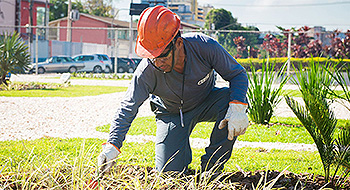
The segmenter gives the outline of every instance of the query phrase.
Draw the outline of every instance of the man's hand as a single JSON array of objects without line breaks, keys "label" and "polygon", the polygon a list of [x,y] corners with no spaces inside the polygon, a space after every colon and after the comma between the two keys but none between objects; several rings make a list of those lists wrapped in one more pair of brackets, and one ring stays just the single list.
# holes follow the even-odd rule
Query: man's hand
[{"label": "man's hand", "polygon": [[104,143],[102,144],[103,150],[98,157],[98,161],[99,173],[101,176],[105,173],[108,173],[113,165],[115,165],[116,162],[114,161],[120,153],[120,150],[110,143]]},{"label": "man's hand", "polygon": [[249,121],[247,115],[246,116],[247,105],[232,103],[230,103],[226,114],[224,119],[220,122],[219,127],[219,129],[223,129],[227,124],[228,128],[228,138],[229,140],[233,140],[234,136],[238,136],[244,134],[249,124]]}]

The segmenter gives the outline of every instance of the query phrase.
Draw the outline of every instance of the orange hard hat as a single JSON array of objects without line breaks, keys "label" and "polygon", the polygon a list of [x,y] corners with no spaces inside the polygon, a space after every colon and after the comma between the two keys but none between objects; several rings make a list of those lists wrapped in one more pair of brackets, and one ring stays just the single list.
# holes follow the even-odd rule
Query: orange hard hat
[{"label": "orange hard hat", "polygon": [[160,55],[176,35],[179,30],[180,26],[180,20],[178,16],[174,13],[168,9],[162,6],[156,6],[144,10],[141,15],[137,27],[138,33],[135,50],[136,54],[141,57],[148,58],[154,58]]}]

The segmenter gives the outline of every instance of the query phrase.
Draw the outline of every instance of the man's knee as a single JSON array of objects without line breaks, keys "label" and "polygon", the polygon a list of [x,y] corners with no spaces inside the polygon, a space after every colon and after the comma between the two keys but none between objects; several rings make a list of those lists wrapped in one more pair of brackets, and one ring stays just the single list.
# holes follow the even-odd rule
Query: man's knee
[{"label": "man's knee", "polygon": [[172,171],[176,171],[181,172],[187,169],[188,164],[189,164],[186,157],[184,155],[183,151],[177,150],[171,154],[166,151],[167,150],[162,150],[158,147],[156,150],[156,156],[155,160],[156,164],[156,170],[160,172]]}]

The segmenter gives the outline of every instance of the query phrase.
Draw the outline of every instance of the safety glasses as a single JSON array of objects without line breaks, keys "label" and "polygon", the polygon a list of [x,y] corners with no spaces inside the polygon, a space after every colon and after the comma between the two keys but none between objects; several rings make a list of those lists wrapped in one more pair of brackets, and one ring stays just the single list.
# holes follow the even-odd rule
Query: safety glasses
[{"label": "safety glasses", "polygon": [[173,48],[174,46],[173,40],[170,44],[169,42],[169,45],[165,48],[166,49],[164,50],[169,49],[164,53],[155,58],[156,59],[168,57],[168,56]]},{"label": "safety glasses", "polygon": [[157,57],[152,59],[150,58],[148,58],[148,62],[152,64],[157,70],[164,72],[163,70],[156,66],[155,62],[160,61],[168,61],[166,60],[170,59],[170,54],[174,48],[174,40],[164,49],[166,50],[168,50]]}]

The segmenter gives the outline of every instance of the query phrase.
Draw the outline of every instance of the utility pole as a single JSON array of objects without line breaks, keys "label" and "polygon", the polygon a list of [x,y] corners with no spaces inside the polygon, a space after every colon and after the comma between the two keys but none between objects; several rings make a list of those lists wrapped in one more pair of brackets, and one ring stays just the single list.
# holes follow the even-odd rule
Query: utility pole
[{"label": "utility pole", "polygon": [[[132,56],[132,53],[133,49],[132,51],[133,47],[132,49],[133,45],[133,32],[132,28],[133,24],[133,16],[132,14],[130,15],[131,21],[130,19],[129,33],[130,31],[129,36],[129,58],[133,57]],[[131,0],[131,5],[133,2],[133,0]]]},{"label": "utility pole", "polygon": [[115,59],[114,64],[114,73],[117,74],[118,66],[118,56],[119,52],[118,54],[119,48],[118,35],[118,31],[115,27],[114,34],[115,32],[114,43],[114,55]]},{"label": "utility pole", "polygon": [[[28,46],[29,52],[30,62],[32,62],[32,57],[31,44],[33,40],[32,36],[33,30],[32,31],[33,17],[32,9],[33,7],[33,0],[29,0],[29,17],[28,32],[27,31],[28,35]],[[38,74],[38,68],[36,65],[36,74]]]},{"label": "utility pole", "polygon": [[71,42],[72,41],[71,36],[71,29],[72,21],[70,17],[71,13],[71,0],[68,1],[68,6],[67,21],[67,36],[66,40],[67,42]]},{"label": "utility pole", "polygon": [[48,9],[47,11],[48,7],[47,9],[48,5],[48,0],[46,0],[45,4],[44,23],[45,28],[44,29],[44,37],[46,41],[48,38],[48,34],[47,30],[48,31],[47,27],[48,19],[47,15],[48,13]]},{"label": "utility pole", "polygon": [[21,26],[20,28],[21,24],[21,0],[17,0],[16,5],[16,22],[15,22],[16,24],[14,25],[18,26],[15,30],[19,33],[21,33]]},{"label": "utility pole", "polygon": [[33,31],[31,26],[33,25],[33,0],[29,0],[29,40],[31,44],[33,40]]},{"label": "utility pole", "polygon": [[288,36],[288,54],[287,69],[287,76],[291,75],[290,74],[290,67],[291,53],[291,37],[292,37],[291,33],[292,35],[291,31],[289,31]]}]

